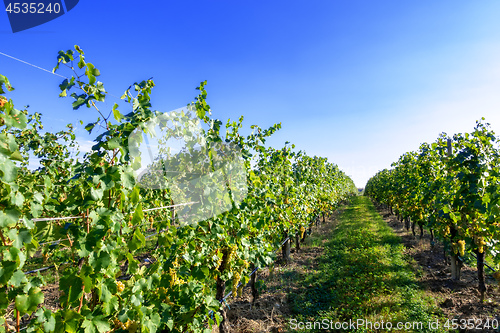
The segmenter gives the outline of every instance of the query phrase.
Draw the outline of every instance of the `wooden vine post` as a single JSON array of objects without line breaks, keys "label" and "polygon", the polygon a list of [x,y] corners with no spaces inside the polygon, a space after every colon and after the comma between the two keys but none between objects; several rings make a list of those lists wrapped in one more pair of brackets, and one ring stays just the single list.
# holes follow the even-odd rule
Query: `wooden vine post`
[{"label": "wooden vine post", "polygon": [[289,263],[290,261],[290,241],[289,236],[287,232],[285,232],[284,235],[284,240],[285,240],[282,246],[282,254],[283,260],[285,263]]},{"label": "wooden vine post", "polygon": [[297,254],[300,250],[300,233],[298,232],[296,232],[295,237],[295,243]]},{"label": "wooden vine post", "polygon": [[250,282],[250,286],[252,295],[252,304],[255,304],[255,302],[258,297],[258,291],[256,287],[256,283],[258,271],[259,270],[255,270],[255,264],[252,263],[250,267],[253,273],[251,276]]},{"label": "wooden vine post", "polygon": [[310,222],[310,223],[307,230],[305,231],[304,232],[301,239],[302,244],[304,242],[306,237],[308,233],[311,234],[312,228],[311,230],[312,226],[312,222]]},{"label": "wooden vine post", "polygon": [[[451,276],[452,280],[460,280],[461,272],[461,268],[462,264],[458,256],[458,253],[455,253],[452,248],[451,255]],[[452,154],[452,150],[451,139],[447,139],[447,153],[449,158],[451,158]],[[457,232],[456,228],[452,227],[450,228],[451,240],[453,241],[455,237],[456,237],[458,232]]]},{"label": "wooden vine post", "polygon": [[17,332],[20,332],[20,315],[19,310],[16,309],[16,328]]},{"label": "wooden vine post", "polygon": [[[217,276],[216,287],[216,299],[223,303],[225,294],[225,281],[221,279],[221,275],[226,269],[229,263],[228,264],[229,253],[229,249],[225,248],[223,251],[222,261],[218,269],[220,274]],[[222,305],[220,308],[220,312],[222,319],[219,325],[219,333],[229,333],[229,327],[227,319],[226,310],[222,303]]]},{"label": "wooden vine post", "polygon": [[473,251],[476,255],[477,261],[478,281],[478,289],[480,293],[480,301],[484,303],[484,300],[486,289],[484,271],[484,249],[481,253],[478,248]]}]

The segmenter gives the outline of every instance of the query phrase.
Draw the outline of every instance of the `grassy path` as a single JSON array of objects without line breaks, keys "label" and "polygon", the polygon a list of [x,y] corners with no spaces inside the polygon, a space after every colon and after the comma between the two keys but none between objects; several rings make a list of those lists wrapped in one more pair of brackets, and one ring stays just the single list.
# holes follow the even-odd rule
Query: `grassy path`
[{"label": "grassy path", "polygon": [[[404,254],[404,248],[399,239],[381,218],[367,197],[356,197],[340,216],[340,220],[324,245],[325,251],[319,262],[318,270],[302,278],[296,293],[289,295],[293,314],[289,320],[289,331],[310,332],[314,331],[377,332],[389,331],[387,322],[391,323],[392,331],[417,332],[443,332],[444,320],[435,315],[440,312],[433,300],[427,297],[419,287],[416,274],[408,258]],[[318,322],[324,321],[331,327],[332,323],[338,323],[361,320],[369,321],[374,325],[364,324],[355,327],[344,325],[344,329],[307,329],[307,321]],[[439,320],[440,330],[429,329],[428,323]],[[413,328],[400,330],[396,329],[397,322],[413,326]],[[419,328],[415,323],[421,322],[423,326]],[[383,322],[385,326],[375,328]],[[303,326],[298,322],[304,322]]]}]

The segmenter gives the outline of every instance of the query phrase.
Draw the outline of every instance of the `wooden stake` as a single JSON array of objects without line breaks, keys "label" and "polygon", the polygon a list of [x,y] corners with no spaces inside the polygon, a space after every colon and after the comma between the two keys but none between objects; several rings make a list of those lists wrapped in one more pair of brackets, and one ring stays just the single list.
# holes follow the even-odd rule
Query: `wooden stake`
[{"label": "wooden stake", "polygon": [[296,249],[297,254],[300,250],[300,238],[299,233],[296,233],[295,237]]},{"label": "wooden stake", "polygon": [[[222,302],[225,292],[225,281],[222,280],[220,276],[224,271],[227,267],[229,263],[228,262],[229,253],[228,249],[223,249],[223,255],[221,264],[218,269],[220,273],[217,277],[216,286],[216,299]],[[222,319],[219,326],[219,333],[229,333],[229,327],[227,319],[225,307],[222,304],[220,311]]]},{"label": "wooden stake", "polygon": [[[289,239],[283,244],[282,249],[282,254],[283,260],[286,264],[287,263],[290,261],[290,239]],[[285,231],[284,235],[284,239],[288,238],[288,235]]]},{"label": "wooden stake", "polygon": [[17,332],[20,332],[20,314],[18,310],[16,310],[16,324]]},{"label": "wooden stake", "polygon": [[90,228],[89,213],[89,209],[87,209],[86,216],[87,234],[88,233],[90,232]]},{"label": "wooden stake", "polygon": [[481,254],[478,249],[474,250],[477,260],[478,284],[478,290],[480,294],[480,303],[484,302],[484,300],[486,289],[484,271],[484,250]]},{"label": "wooden stake", "polygon": [[85,293],[84,292],[85,287],[83,285],[82,288],[82,295],[80,299],[80,302],[79,307],[77,311],[79,314],[83,305],[83,301]]},{"label": "wooden stake", "polygon": [[[255,271],[253,275],[251,277],[250,284],[252,295],[252,303],[253,305],[258,297],[258,291],[255,285],[256,283],[256,282],[258,271]],[[255,269],[255,264],[250,264],[252,265],[250,267],[253,272]]]}]

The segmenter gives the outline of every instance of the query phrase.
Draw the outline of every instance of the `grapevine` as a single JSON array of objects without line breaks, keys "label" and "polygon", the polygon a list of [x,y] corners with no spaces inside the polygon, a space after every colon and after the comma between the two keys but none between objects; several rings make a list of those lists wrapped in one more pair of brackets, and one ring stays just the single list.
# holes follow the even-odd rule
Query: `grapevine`
[{"label": "grapevine", "polygon": [[395,208],[395,212],[412,221],[430,230],[432,238],[436,234],[450,250],[452,261],[452,279],[460,279],[461,255],[475,254],[478,270],[478,289],[483,301],[486,290],[484,275],[484,258],[489,255],[496,264],[500,264],[500,231],[497,226],[497,222],[500,218],[500,151],[497,138],[488,125],[478,121],[472,133],[461,133],[448,137],[443,132],[433,144],[423,143],[417,152],[405,153],[393,166],[391,170],[382,170],[369,180],[364,193],[376,201]]}]

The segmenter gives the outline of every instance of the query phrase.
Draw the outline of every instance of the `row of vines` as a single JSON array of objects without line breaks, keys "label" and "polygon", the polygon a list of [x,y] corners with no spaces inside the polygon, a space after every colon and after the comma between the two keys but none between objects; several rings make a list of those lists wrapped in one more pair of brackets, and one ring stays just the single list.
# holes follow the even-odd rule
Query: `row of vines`
[{"label": "row of vines", "polygon": [[[480,298],[484,300],[486,290],[484,266],[486,257],[498,266],[500,262],[500,151],[497,139],[489,125],[478,121],[472,133],[456,134],[449,138],[443,132],[433,144],[423,143],[418,151],[405,153],[398,161],[392,164],[393,168],[380,171],[368,181],[364,193],[377,202],[388,206],[391,210],[414,228],[419,225],[422,238],[424,228],[429,230],[432,243],[435,237],[443,242],[445,249],[451,256],[451,274],[453,280],[460,280],[460,271],[463,264],[462,257],[467,256],[475,257],[477,264]],[[493,275],[500,283],[500,273],[493,271]]]},{"label": "row of vines", "polygon": [[[232,144],[240,150],[244,177],[231,183],[230,195],[204,190],[207,200],[198,210],[210,217],[191,223],[180,223],[179,218],[184,202],[174,202],[172,188],[139,186],[135,172],[137,159],[132,156],[131,136],[136,131],[148,133],[147,122],[161,113],[152,109],[149,98],[155,83],[150,79],[131,85],[121,97],[131,110],[125,114],[117,104],[105,112],[101,103],[110,98],[102,82],[98,81],[99,70],[86,60],[83,50],[76,45],[74,50],[60,51],[54,71],[66,70],[70,76],[60,84],[60,97],[71,96],[73,109],[88,107],[96,113],[96,121],[84,127],[88,132],[96,134],[93,150],[77,159],[74,152],[78,149],[74,126],[70,125],[58,133],[44,132],[41,114],[16,109],[12,100],[2,96],[13,90],[8,78],[0,76],[0,332],[24,330],[28,332],[210,332],[213,325],[220,325],[225,321],[221,301],[224,295],[249,282],[249,273],[257,267],[265,267],[275,260],[274,250],[287,238],[302,235],[320,213],[329,213],[356,191],[352,180],[325,159],[294,151],[288,142],[282,150],[266,147],[266,139],[280,128],[280,123],[266,129],[253,125],[251,135],[240,135],[243,118],[223,124],[220,120],[212,118],[204,82],[197,89],[201,92],[189,106],[195,113],[195,119],[204,125],[201,135],[209,157],[208,167],[214,172],[217,156],[211,148],[221,144]],[[194,160],[182,158],[177,177],[188,179]],[[48,308],[44,302],[49,285],[58,291],[57,307]],[[34,171],[27,168],[32,158],[40,160],[41,166]],[[182,154],[199,154],[204,150],[189,149]],[[222,212],[212,208],[223,204],[230,208]],[[48,274],[34,268],[50,265]],[[234,200],[236,189],[242,187],[239,200]],[[188,127],[182,135],[191,135]],[[172,130],[172,138],[180,134]]]}]

